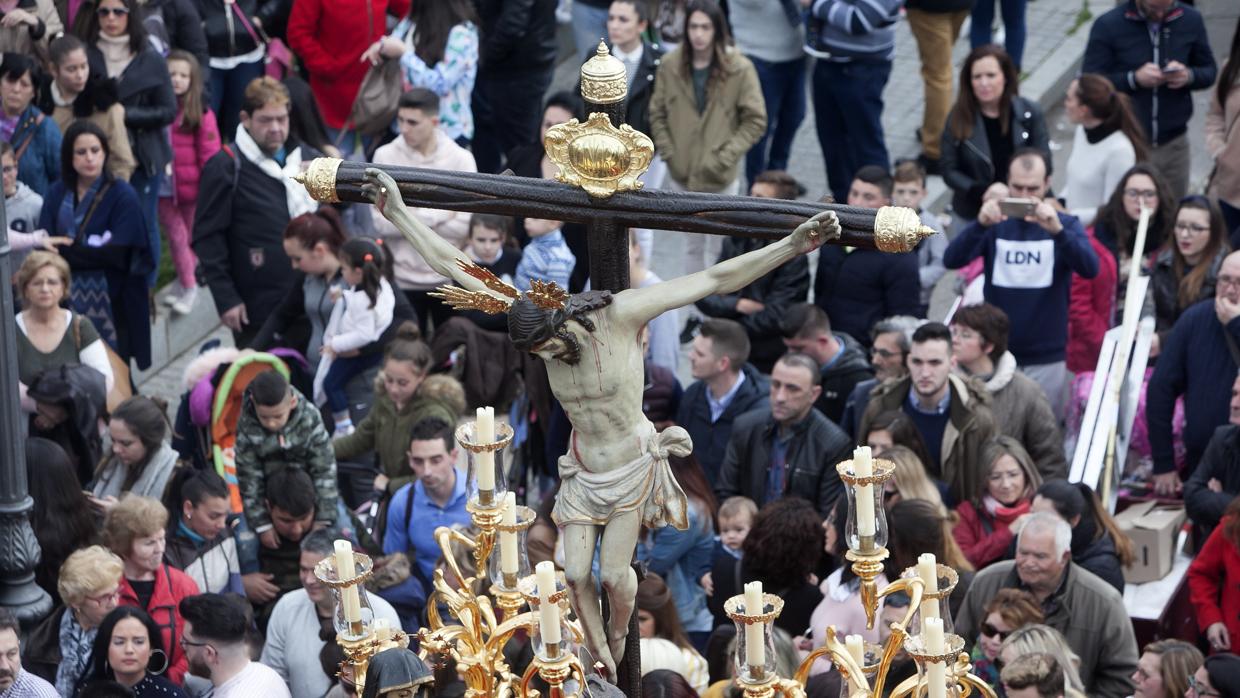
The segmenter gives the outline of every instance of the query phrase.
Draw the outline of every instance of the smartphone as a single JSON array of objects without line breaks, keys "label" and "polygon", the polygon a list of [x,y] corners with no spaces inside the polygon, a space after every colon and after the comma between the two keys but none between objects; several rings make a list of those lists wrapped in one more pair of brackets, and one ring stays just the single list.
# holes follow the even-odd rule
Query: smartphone
[{"label": "smartphone", "polygon": [[1173,67],[1163,66],[1160,71],[1164,74],[1168,74],[1181,72],[1183,69],[1183,67]]},{"label": "smartphone", "polygon": [[1024,218],[1033,214],[1037,206],[1038,201],[1022,198],[1004,198],[999,201],[999,206],[1003,215],[1010,218]]}]

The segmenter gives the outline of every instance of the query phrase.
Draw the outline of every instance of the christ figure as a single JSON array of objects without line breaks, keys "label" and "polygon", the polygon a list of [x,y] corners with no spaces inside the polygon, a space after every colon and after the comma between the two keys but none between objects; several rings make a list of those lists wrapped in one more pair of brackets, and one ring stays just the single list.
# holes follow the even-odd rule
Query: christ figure
[{"label": "christ figure", "polygon": [[[558,461],[561,486],[552,516],[564,533],[565,575],[588,648],[613,676],[622,656],[638,583],[630,565],[641,527],[674,526],[687,529],[687,501],[671,473],[667,455],[687,456],[693,447],[686,431],[675,426],[658,433],[642,411],[644,381],[641,330],[650,320],[667,311],[694,303],[707,295],[734,293],[790,260],[840,236],[840,227],[834,212],[824,211],[798,226],[791,235],[761,249],[725,261],[703,271],[650,286],[618,292],[594,291],[570,296],[553,284],[539,284],[524,296],[478,268],[463,253],[418,221],[402,201],[396,182],[380,169],[368,168],[362,188],[433,269],[462,287],[447,294],[473,298],[475,307],[508,313],[509,336],[517,347],[543,358],[552,390],[572,424],[569,452]],[[600,583],[611,607],[610,627],[605,627],[591,566],[600,535]]]}]

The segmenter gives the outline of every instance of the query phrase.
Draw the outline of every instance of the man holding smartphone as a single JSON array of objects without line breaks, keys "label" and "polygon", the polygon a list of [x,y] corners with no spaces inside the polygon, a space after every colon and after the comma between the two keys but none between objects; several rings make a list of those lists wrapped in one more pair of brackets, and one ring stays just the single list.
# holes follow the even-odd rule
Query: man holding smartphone
[{"label": "man holding smartphone", "polygon": [[[1097,275],[1100,264],[1077,217],[1059,212],[1044,199],[1049,187],[1047,155],[1038,149],[1026,148],[1016,151],[1010,160],[1006,197],[1000,192],[988,193],[975,222],[970,224],[950,243],[944,254],[944,265],[950,269],[961,268],[977,257],[985,258],[984,299],[1018,321],[1012,324],[1008,347],[1022,371],[1042,387],[1059,422],[1063,420],[1069,382],[1066,360],[1069,292],[1074,271],[1087,279]],[[1027,213],[1021,218],[1006,216],[1003,209]]]},{"label": "man holding smartphone", "polygon": [[1167,179],[1177,200],[1186,194],[1190,174],[1190,151],[1186,133],[1193,110],[1191,91],[1209,88],[1217,78],[1217,67],[1209,45],[1202,15],[1199,11],[1176,0],[1128,0],[1097,18],[1092,27],[1081,72],[1103,74],[1120,90],[1130,94],[1151,145],[1150,159]]}]

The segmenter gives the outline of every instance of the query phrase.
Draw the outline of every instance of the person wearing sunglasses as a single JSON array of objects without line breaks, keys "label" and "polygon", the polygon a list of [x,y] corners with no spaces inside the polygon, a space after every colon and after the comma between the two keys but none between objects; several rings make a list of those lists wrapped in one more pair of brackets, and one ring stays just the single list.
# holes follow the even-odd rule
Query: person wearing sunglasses
[{"label": "person wearing sunglasses", "polygon": [[1188,688],[1184,693],[1185,698],[1240,698],[1240,658],[1233,654],[1218,654],[1207,658],[1188,680]]},{"label": "person wearing sunglasses", "polygon": [[[165,130],[177,118],[178,108],[165,60],[148,39],[138,0],[99,0],[89,24],[86,36],[89,73],[115,79],[118,99],[124,108],[124,120],[137,166],[129,180],[139,199],[146,233],[156,260],[160,257],[160,237],[157,210],[158,200],[166,169],[172,159],[171,145]],[[156,281],[153,268],[148,275],[149,283]]]},{"label": "person wearing sunglasses", "polygon": [[1157,355],[1160,346],[1181,314],[1191,305],[1214,296],[1217,277],[1223,259],[1230,250],[1227,232],[1221,213],[1215,204],[1205,197],[1196,195],[1187,197],[1180,202],[1174,218],[1171,243],[1157,255],[1151,272],[1150,291],[1153,300],[1156,334],[1151,352]]},{"label": "person wearing sunglasses", "polygon": [[1022,627],[1043,622],[1044,615],[1035,597],[1027,591],[1016,589],[1001,589],[985,608],[987,614],[972,650],[973,673],[993,685],[997,685],[1000,673],[997,661],[1002,644],[1014,631]]},{"label": "person wearing sunglasses", "polygon": [[118,604],[123,567],[121,559],[106,548],[96,545],[74,551],[61,566],[57,582],[59,594],[65,602],[30,633],[23,645],[23,665],[26,670],[54,684],[61,696],[71,696],[80,678],[86,670],[96,634],[104,619]]}]

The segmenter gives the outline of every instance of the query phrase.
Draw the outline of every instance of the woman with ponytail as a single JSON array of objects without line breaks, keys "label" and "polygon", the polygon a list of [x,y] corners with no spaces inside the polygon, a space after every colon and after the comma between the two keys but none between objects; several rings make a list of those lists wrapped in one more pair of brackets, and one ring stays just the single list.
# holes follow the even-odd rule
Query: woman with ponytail
[{"label": "woman with ponytail", "polygon": [[[283,300],[269,315],[249,347],[263,352],[276,347],[287,347],[302,352],[309,365],[309,372],[313,375],[319,365],[323,337],[335,305],[336,294],[345,287],[340,254],[347,238],[340,215],[331,206],[323,206],[316,212],[299,215],[289,222],[283,233],[283,249],[298,274]],[[360,352],[378,357],[401,321],[415,318],[415,314],[402,294],[397,294],[392,325],[379,342],[369,345]],[[312,386],[306,384],[297,386],[304,394],[312,394]]]},{"label": "woman with ponytail", "polygon": [[346,285],[335,304],[323,336],[319,366],[315,382],[315,401],[327,401],[335,421],[335,437],[344,436],[353,433],[345,387],[352,378],[379,364],[381,356],[377,354],[360,354],[358,350],[379,340],[392,323],[396,296],[390,282],[391,264],[381,245],[370,238],[352,238],[342,246],[339,253],[340,273]]},{"label": "woman with ponytail", "polygon": [[1092,224],[1099,208],[1105,204],[1130,167],[1147,158],[1147,145],[1143,130],[1133,111],[1130,98],[1117,90],[1107,77],[1087,72],[1071,83],[1064,100],[1065,112],[1069,120],[1077,125],[1072,152],[1067,165],[1067,180],[1064,192],[1067,211],[1078,217],[1086,227]]},{"label": "woman with ponytail", "polygon": [[1135,558],[1131,541],[1121,530],[1113,518],[1102,505],[1095,492],[1083,483],[1070,483],[1065,480],[1051,480],[1042,484],[1033,500],[1032,511],[1053,511],[1072,526],[1071,555],[1073,563],[1091,572],[1123,593],[1124,585],[1122,568],[1130,566]]},{"label": "woman with ponytail", "polygon": [[358,424],[354,433],[334,439],[333,446],[337,462],[347,461],[372,451],[377,454],[381,472],[374,479],[374,489],[378,498],[393,493],[413,480],[407,461],[408,438],[413,425],[424,419],[435,418],[454,425],[466,407],[464,389],[456,379],[446,375],[428,376],[432,360],[432,354],[415,322],[402,322],[394,329],[394,337],[385,347],[382,367],[374,387],[374,402],[366,417]]}]

